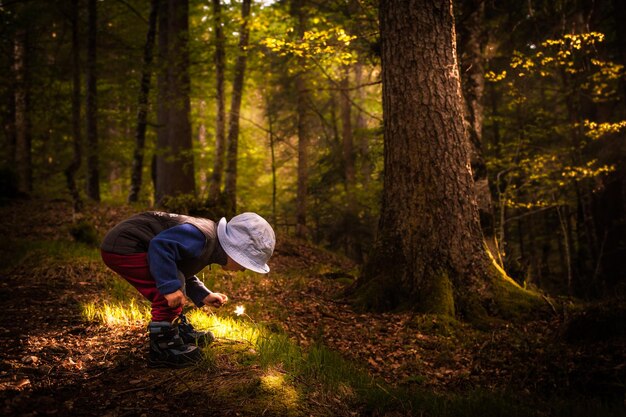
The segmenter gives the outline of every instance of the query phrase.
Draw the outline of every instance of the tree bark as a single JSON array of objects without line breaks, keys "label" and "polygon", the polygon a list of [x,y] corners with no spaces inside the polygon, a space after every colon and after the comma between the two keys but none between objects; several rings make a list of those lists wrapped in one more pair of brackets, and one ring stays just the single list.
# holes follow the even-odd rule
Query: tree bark
[{"label": "tree bark", "polygon": [[162,9],[159,20],[159,47],[163,73],[160,78],[159,124],[156,172],[156,203],[162,205],[165,197],[173,197],[180,194],[195,195],[194,167],[192,149],[191,127],[189,118],[190,108],[190,83],[188,71],[189,62],[188,49],[188,0],[167,0],[167,7]]},{"label": "tree bark", "polygon": [[13,54],[13,66],[15,81],[14,93],[15,107],[15,119],[14,123],[15,131],[15,159],[17,179],[17,191],[24,195],[29,195],[32,191],[32,170],[31,137],[30,102],[28,68],[28,36],[27,31],[23,29],[19,29],[15,35]]},{"label": "tree bark", "polygon": [[240,112],[244,82],[244,78],[247,60],[247,50],[249,34],[248,22],[250,13],[251,4],[251,0],[243,0],[242,5],[242,22],[240,30],[239,49],[235,67],[231,105],[229,120],[229,129],[227,141],[228,146],[225,185],[225,212],[227,216],[234,216],[236,213],[236,193],[237,171],[239,126]]},{"label": "tree bark", "polygon": [[168,151],[169,145],[169,104],[170,100],[169,83],[169,29],[169,0],[160,0],[158,19],[158,64],[157,87],[157,140],[155,152],[152,163],[151,173],[154,186],[154,196],[155,202],[159,202],[165,197],[163,188],[164,186],[160,177],[161,172],[165,173],[165,155]]},{"label": "tree bark", "polygon": [[[275,150],[275,143],[273,123],[273,115],[267,112],[268,124],[268,132],[270,149],[271,161],[272,183],[272,224],[277,225],[277,214],[276,210],[277,194],[277,177],[276,172],[277,168]],[[266,109],[269,109],[269,105],[266,105]]]},{"label": "tree bark", "polygon": [[97,0],[88,0],[88,31],[87,54],[87,89],[86,102],[87,136],[88,147],[87,158],[87,194],[89,198],[95,201],[100,201],[99,170],[99,153],[97,117],[98,110],[97,105],[97,48],[96,44],[97,36]]},{"label": "tree bark", "polygon": [[[298,62],[299,73],[295,77],[297,124],[298,146],[297,188],[296,207],[296,236],[302,238],[307,238],[309,233],[307,225],[308,174],[310,135],[309,116],[305,66],[304,58],[299,57]],[[297,34],[301,39],[304,34],[306,23],[306,17],[303,8],[304,4],[304,0],[293,0],[291,4],[291,13],[297,20]]]},{"label": "tree bark", "polygon": [[446,315],[460,314],[468,318],[485,316],[490,302],[485,300],[501,301],[500,297],[518,287],[509,279],[501,286],[489,285],[495,269],[483,247],[477,206],[473,194],[473,183],[470,164],[470,145],[464,125],[460,81],[455,51],[455,34],[451,0],[382,0],[380,4],[380,26],[382,42],[382,64],[384,131],[384,184],[382,208],[377,238],[357,286],[357,295],[364,306],[377,309],[408,307],[421,311]]},{"label": "tree bark", "polygon": [[[3,113],[2,118],[3,124],[3,128],[7,143],[6,155],[9,166],[16,167],[15,159],[16,155],[16,132],[15,125],[16,119],[15,114],[16,106],[16,90],[14,58],[14,50],[13,53],[7,53],[7,60],[3,64],[2,69],[10,78],[7,88],[6,100],[5,103],[7,111]],[[10,187],[13,188],[13,192],[17,191],[17,184],[16,182]],[[12,46],[15,47],[15,40]],[[15,35],[13,34],[13,38],[15,39]]]},{"label": "tree bark", "polygon": [[226,148],[225,117],[225,95],[224,91],[225,79],[225,41],[222,27],[221,4],[221,0],[213,0],[214,31],[216,84],[216,112],[217,116],[216,120],[215,139],[215,157],[209,190],[209,195],[208,206],[217,206],[221,200],[221,190]]},{"label": "tree bark", "polygon": [[72,197],[74,210],[76,212],[81,212],[83,207],[83,202],[78,188],[76,184],[76,174],[80,167],[82,158],[82,139],[80,121],[81,123],[81,112],[80,108],[81,104],[80,69],[80,50],[79,27],[79,7],[78,0],[72,0],[70,15],[72,30],[72,126],[73,148],[73,157],[71,162],[65,171],[68,189]]},{"label": "tree bark", "polygon": [[135,136],[135,146],[131,176],[131,187],[128,199],[128,203],[137,202],[141,191],[145,142],[147,122],[148,105],[148,101],[151,84],[153,52],[156,34],[157,20],[159,5],[159,0],[152,0],[151,4],[148,27],[144,49],[142,73],[138,100],[137,121]]},{"label": "tree bark", "polygon": [[198,143],[200,147],[200,152],[199,159],[202,167],[199,171],[199,180],[200,184],[199,188],[200,198],[208,199],[206,194],[209,183],[208,182],[207,170],[204,169],[205,165],[206,155],[205,149],[207,148],[207,131],[205,122],[206,100],[201,100],[198,111],[199,126],[198,127]]}]

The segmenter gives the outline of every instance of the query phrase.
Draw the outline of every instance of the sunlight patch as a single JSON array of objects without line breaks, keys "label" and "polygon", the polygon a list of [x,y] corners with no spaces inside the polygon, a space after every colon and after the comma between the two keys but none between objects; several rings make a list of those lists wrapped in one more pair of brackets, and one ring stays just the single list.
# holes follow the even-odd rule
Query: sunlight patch
[{"label": "sunlight patch", "polygon": [[144,305],[139,305],[133,300],[127,303],[104,303],[100,304],[92,303],[88,303],[81,305],[81,312],[83,317],[90,322],[97,322],[109,327],[123,325],[129,325],[147,321],[150,315],[149,309]]},{"label": "sunlight patch", "polygon": [[277,401],[281,403],[281,405],[289,409],[295,407],[297,404],[299,397],[297,390],[286,379],[284,374],[274,369],[269,369],[260,379],[260,387],[262,391],[268,393]]}]

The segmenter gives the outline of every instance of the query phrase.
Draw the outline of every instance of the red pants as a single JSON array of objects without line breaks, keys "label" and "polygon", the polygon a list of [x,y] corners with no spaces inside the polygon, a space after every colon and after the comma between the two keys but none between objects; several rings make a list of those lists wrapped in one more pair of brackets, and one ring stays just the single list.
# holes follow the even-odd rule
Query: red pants
[{"label": "red pants", "polygon": [[108,267],[117,273],[127,281],[141,293],[146,298],[152,303],[152,321],[166,321],[171,322],[182,312],[182,307],[172,308],[168,306],[167,301],[158,290],[154,278],[151,276],[147,259],[147,253],[141,253],[122,255],[101,251],[101,255],[104,262]]}]

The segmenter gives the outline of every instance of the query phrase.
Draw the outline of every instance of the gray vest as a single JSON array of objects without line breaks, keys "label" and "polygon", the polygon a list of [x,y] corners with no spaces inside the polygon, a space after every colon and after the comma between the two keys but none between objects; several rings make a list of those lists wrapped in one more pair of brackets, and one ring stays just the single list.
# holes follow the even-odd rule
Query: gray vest
[{"label": "gray vest", "polygon": [[207,219],[162,212],[145,212],[133,216],[123,221],[110,230],[106,235],[100,248],[104,251],[119,254],[130,254],[147,252],[151,240],[161,232],[172,227],[187,223],[191,224],[199,229],[205,237],[205,245],[203,251],[199,257],[177,261],[178,268],[187,277],[194,275],[202,270],[209,263],[217,242],[217,228],[215,222]]}]

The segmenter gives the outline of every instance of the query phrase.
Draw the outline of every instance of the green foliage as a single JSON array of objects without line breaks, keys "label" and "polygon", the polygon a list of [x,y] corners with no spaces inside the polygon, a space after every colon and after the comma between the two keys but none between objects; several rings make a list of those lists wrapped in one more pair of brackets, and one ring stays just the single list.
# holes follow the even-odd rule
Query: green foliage
[{"label": "green foliage", "polygon": [[547,40],[527,53],[516,51],[509,63],[508,68],[497,74],[492,71],[485,76],[488,81],[505,85],[506,113],[500,115],[498,120],[507,124],[505,134],[497,148],[491,148],[487,160],[489,171],[494,175],[499,174],[492,181],[502,193],[500,200],[507,207],[529,209],[560,205],[575,205],[574,192],[577,183],[590,182],[616,168],[612,165],[604,164],[594,154],[593,141],[624,129],[626,121],[599,124],[586,119],[583,113],[572,113],[574,109],[582,109],[590,96],[593,101],[613,101],[617,99],[618,82],[624,73],[622,65],[598,59],[598,49],[605,36],[600,33],[592,32],[578,35],[565,35],[561,38]]},{"label": "green foliage", "polygon": [[[620,84],[624,76],[624,66],[606,59],[605,34],[595,32],[568,34],[541,42],[529,42],[523,51],[517,50],[501,61],[494,61],[486,75],[488,95],[492,103],[485,120],[485,155],[490,181],[497,198],[497,236],[507,270],[521,283],[539,280],[542,275],[545,289],[575,292],[574,276],[581,280],[598,274],[600,244],[594,241],[596,231],[582,225],[590,221],[593,193],[602,192],[602,184],[619,169],[620,156],[607,150],[615,146],[626,125],[617,112],[597,112],[597,108],[617,105],[621,100]],[[528,229],[533,224],[546,226],[535,229]],[[519,239],[512,236],[517,232]]]},{"label": "green foliage", "polygon": [[[348,65],[355,62],[355,57],[350,51],[346,49],[356,37],[348,34],[343,28],[337,26],[323,18],[317,17],[311,20],[312,28],[304,31],[301,37],[294,33],[294,28],[290,27],[285,32],[286,38],[268,37],[262,40],[261,44],[267,47],[272,51],[277,53],[281,56],[290,56],[303,58],[306,65],[318,65],[322,67],[331,67],[334,65]],[[292,37],[296,35],[295,39]]]},{"label": "green foliage", "polygon": [[4,255],[0,259],[0,269],[4,269],[21,265],[45,265],[50,262],[59,263],[66,263],[70,261],[100,261],[100,253],[93,246],[89,246],[84,244],[69,240],[26,240],[18,238],[10,241],[4,239],[0,244],[0,249]]}]

